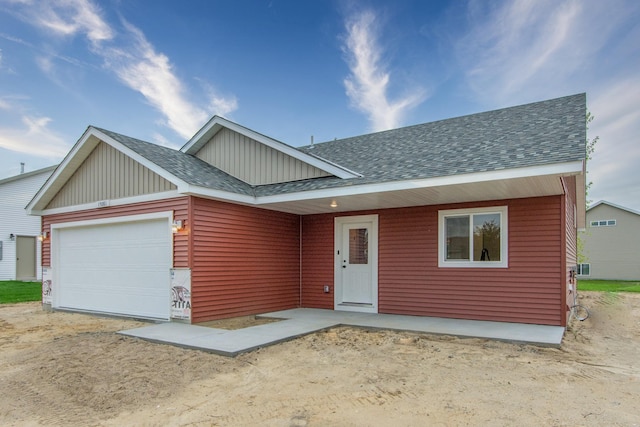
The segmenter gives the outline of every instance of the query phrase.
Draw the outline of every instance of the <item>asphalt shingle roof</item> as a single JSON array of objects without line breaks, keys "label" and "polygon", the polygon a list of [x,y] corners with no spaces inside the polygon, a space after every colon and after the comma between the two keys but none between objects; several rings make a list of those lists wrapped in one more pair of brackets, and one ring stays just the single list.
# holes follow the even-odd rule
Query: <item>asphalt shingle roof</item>
[{"label": "asphalt shingle roof", "polygon": [[561,98],[459,117],[343,139],[297,148],[302,152],[324,159],[361,174],[360,178],[344,179],[328,177],[253,187],[191,155],[102,129],[98,129],[188,184],[247,195],[264,196],[320,189],[417,179],[421,179],[577,161],[585,159],[586,123],[586,94],[579,94]]},{"label": "asphalt shingle roof", "polygon": [[194,156],[166,147],[161,146],[96,127],[94,128],[104,133],[180,179],[189,184],[212,189],[247,195],[253,195],[252,186],[230,175]]},{"label": "asphalt shingle roof", "polygon": [[351,185],[429,178],[576,161],[585,159],[586,123],[586,94],[579,94],[561,98],[438,121],[317,144],[299,148],[303,152],[315,155],[360,173],[364,177],[345,180],[328,178],[263,186],[256,189],[258,195],[265,195]]}]

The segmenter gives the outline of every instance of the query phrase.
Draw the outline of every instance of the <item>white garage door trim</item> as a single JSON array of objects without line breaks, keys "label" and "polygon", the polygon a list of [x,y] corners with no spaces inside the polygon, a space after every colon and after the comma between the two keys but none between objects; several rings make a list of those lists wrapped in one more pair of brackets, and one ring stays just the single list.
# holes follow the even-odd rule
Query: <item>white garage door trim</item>
[{"label": "white garage door trim", "polygon": [[[173,211],[52,224],[51,229],[51,260],[53,272],[53,308],[59,308],[106,313],[127,316],[168,320],[170,313],[170,269],[173,265],[173,238],[170,225],[173,218]],[[92,274],[92,268],[85,269],[81,267],[76,269],[61,265],[62,260],[66,255],[61,252],[61,239],[77,238],[80,233],[87,232],[89,236],[94,235],[100,236],[100,231],[125,232],[133,225],[137,227],[128,232],[142,231],[146,229],[154,230],[152,241],[146,242],[138,237],[122,247],[117,248],[117,241],[103,242],[105,248],[110,246],[109,255],[95,263],[95,274]],[[82,293],[69,291],[75,286],[77,291],[86,280],[73,275],[80,276],[90,274],[92,283],[105,286],[86,289],[82,287]],[[149,262],[147,266],[134,267],[123,263],[140,255],[143,257],[137,262],[142,263]],[[77,251],[81,251],[84,244],[89,252],[94,247],[75,241]],[[109,261],[121,266],[111,269]],[[127,255],[127,247],[136,250]],[[125,244],[126,233],[122,239]],[[102,244],[96,241],[96,247]],[[137,243],[141,246],[130,246]]]}]

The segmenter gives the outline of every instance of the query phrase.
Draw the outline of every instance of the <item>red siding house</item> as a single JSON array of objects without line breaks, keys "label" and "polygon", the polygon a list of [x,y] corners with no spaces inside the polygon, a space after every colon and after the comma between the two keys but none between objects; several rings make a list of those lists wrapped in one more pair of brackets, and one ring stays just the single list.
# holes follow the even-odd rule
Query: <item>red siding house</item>
[{"label": "red siding house", "polygon": [[209,320],[300,307],[566,326],[570,273],[576,262],[576,230],[585,226],[584,175],[586,128],[586,95],[577,95],[295,148],[216,115],[178,151],[90,126],[27,207],[30,214],[42,216],[44,304],[53,308],[195,323]]}]

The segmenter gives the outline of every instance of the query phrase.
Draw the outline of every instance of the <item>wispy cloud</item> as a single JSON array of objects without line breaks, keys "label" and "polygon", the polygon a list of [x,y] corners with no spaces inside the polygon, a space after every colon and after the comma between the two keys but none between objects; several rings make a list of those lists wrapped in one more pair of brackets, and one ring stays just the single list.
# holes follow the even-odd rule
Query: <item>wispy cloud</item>
[{"label": "wispy cloud", "polygon": [[588,166],[590,178],[594,183],[593,197],[599,199],[609,199],[613,193],[623,200],[622,190],[627,192],[626,197],[635,200],[640,200],[640,186],[637,181],[637,165],[640,160],[640,147],[637,136],[640,132],[640,77],[635,76],[615,83],[596,92],[590,101],[592,111],[595,119],[589,129],[590,139],[599,136],[599,140],[595,147],[595,152],[592,160]]},{"label": "wispy cloud", "polygon": [[587,91],[589,108],[595,118],[590,127],[589,138],[600,137],[592,161],[588,163],[589,180],[594,182],[588,198],[595,200],[603,199],[638,209],[640,197],[637,169],[640,153],[637,137],[640,132],[640,46],[638,40],[640,29],[637,25],[640,14],[640,5],[637,1],[611,0],[606,2],[570,0],[560,2],[555,0],[516,0],[497,3],[473,0],[468,3],[468,31],[454,46],[465,77],[464,83],[472,97],[489,106],[506,106]]},{"label": "wispy cloud", "polygon": [[34,15],[36,19],[35,24],[42,27],[50,30],[54,33],[63,35],[72,36],[79,33],[84,34],[91,43],[96,45],[104,41],[114,38],[114,32],[108,24],[102,19],[100,7],[88,0],[65,0],[56,2],[38,2],[36,6],[39,12]]},{"label": "wispy cloud", "polygon": [[124,84],[142,94],[150,104],[166,117],[166,125],[185,138],[191,137],[206,120],[207,113],[189,102],[185,95],[185,88],[176,75],[168,57],[161,53],[156,52],[154,48],[147,40],[142,32],[131,24],[125,23],[125,27],[128,33],[129,44],[125,49],[119,47],[99,49],[104,57],[108,68],[112,70]]},{"label": "wispy cloud", "polygon": [[376,15],[371,11],[367,10],[358,13],[348,18],[345,24],[346,28],[346,39],[343,47],[351,73],[344,81],[346,92],[352,104],[367,115],[373,131],[386,130],[400,126],[405,115],[408,111],[421,103],[427,97],[424,89],[417,87],[411,88],[410,93],[395,100],[388,99],[388,93],[391,76],[383,59],[384,50],[379,46],[377,31],[379,27]]},{"label": "wispy cloud", "polygon": [[[161,113],[164,118],[161,122],[185,139],[191,137],[211,114],[227,115],[239,108],[235,96],[224,96],[210,90],[204,104],[208,108],[201,108],[189,101],[188,86],[180,80],[169,58],[157,50],[147,39],[142,31],[126,21],[122,20],[123,30],[119,32],[103,17],[100,8],[90,0],[65,0],[58,2],[47,2],[29,5],[24,18],[41,29],[60,37],[72,37],[80,35],[87,39],[90,51],[104,60],[104,65],[126,86],[140,93],[152,107]],[[42,71],[55,77],[53,58],[61,58],[70,62],[65,56],[54,54],[38,57],[37,62]]]},{"label": "wispy cloud", "polygon": [[597,53],[606,42],[609,35],[616,29],[617,15],[624,13],[622,8],[607,9],[611,6],[604,3],[573,0],[560,2],[553,0],[516,0],[507,2],[493,3],[475,0],[469,3],[468,14],[468,33],[457,42],[456,50],[460,61],[464,68],[468,85],[482,101],[492,100],[496,103],[502,105],[516,101],[536,99],[566,93],[569,87],[584,84],[584,69],[591,65]]},{"label": "wispy cloud", "polygon": [[[50,127],[51,119],[47,117],[38,117],[26,115],[21,115],[21,126],[5,127],[0,127],[0,148],[4,148],[16,152],[22,153],[58,160],[62,158],[68,151],[70,146],[63,137],[55,133]],[[4,109],[10,104],[0,100],[0,108]]]}]

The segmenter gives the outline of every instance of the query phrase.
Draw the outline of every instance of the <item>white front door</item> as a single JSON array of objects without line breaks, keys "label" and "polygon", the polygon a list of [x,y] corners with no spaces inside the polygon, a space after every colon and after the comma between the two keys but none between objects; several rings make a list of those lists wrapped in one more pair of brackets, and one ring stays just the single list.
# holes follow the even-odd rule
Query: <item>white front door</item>
[{"label": "white front door", "polygon": [[378,313],[378,285],[377,281],[378,271],[377,259],[378,247],[377,241],[378,215],[361,216],[341,217],[335,219],[335,286],[334,309],[339,310],[367,312]]}]

